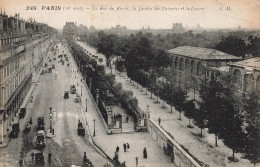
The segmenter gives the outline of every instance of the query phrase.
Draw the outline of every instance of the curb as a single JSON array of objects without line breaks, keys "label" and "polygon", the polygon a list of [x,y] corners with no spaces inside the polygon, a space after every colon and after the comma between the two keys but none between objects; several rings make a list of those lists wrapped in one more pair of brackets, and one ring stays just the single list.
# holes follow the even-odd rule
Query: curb
[{"label": "curb", "polygon": [[[110,156],[109,157],[101,147],[97,145],[92,137],[89,126],[88,127],[88,122],[86,118],[82,104],[81,102],[81,113],[85,118],[87,125],[86,125],[88,128],[89,134],[91,135],[89,135],[91,139],[92,144],[93,142],[94,148],[97,150],[95,151],[99,151],[104,154],[105,157],[114,165],[115,165],[113,161]],[[96,111],[99,110],[96,103],[95,102],[95,101],[85,81],[84,83],[83,83],[85,87],[87,90],[87,91],[90,95],[90,96],[92,99],[95,105]],[[75,66],[78,68],[77,64],[76,64],[74,59],[73,59]],[[77,73],[79,73],[82,78],[83,78],[83,77],[80,71]],[[107,130],[105,127],[106,131],[107,133]]]}]

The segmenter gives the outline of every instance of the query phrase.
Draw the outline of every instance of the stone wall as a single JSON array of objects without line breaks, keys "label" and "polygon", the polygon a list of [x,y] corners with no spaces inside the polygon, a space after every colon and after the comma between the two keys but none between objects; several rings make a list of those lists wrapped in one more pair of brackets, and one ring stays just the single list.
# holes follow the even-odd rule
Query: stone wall
[{"label": "stone wall", "polygon": [[147,124],[148,131],[152,137],[159,145],[170,158],[174,157],[173,163],[177,166],[180,167],[200,167],[201,165],[195,161],[193,157],[192,157],[175,141],[159,126],[152,120],[150,118],[148,121],[148,126]]}]

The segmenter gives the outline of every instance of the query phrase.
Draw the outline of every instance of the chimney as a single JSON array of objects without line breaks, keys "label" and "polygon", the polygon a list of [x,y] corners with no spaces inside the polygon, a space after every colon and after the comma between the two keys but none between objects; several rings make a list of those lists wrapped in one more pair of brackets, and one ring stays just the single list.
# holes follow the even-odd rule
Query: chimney
[{"label": "chimney", "polygon": [[25,21],[23,20],[21,20],[21,33],[25,33]]},{"label": "chimney", "polygon": [[13,34],[15,31],[15,20],[11,15],[8,19],[7,17],[8,23],[8,27]]},{"label": "chimney", "polygon": [[18,14],[15,14],[14,21],[14,32],[18,33]]},{"label": "chimney", "polygon": [[3,23],[3,30],[6,32],[8,29],[8,19],[7,15],[3,14],[5,15],[2,15]]},{"label": "chimney", "polygon": [[2,13],[0,16],[0,32],[4,30],[3,19]]},{"label": "chimney", "polygon": [[2,9],[1,7],[0,20],[0,32],[3,31],[4,28],[3,21]]}]

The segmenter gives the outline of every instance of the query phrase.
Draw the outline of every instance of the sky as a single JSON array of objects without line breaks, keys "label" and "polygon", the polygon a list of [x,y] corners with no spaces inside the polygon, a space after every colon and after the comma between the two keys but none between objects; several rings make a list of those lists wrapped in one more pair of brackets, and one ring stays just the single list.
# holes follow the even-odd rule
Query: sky
[{"label": "sky", "polygon": [[199,23],[202,28],[237,28],[239,25],[243,28],[260,29],[260,0],[0,0],[0,7],[3,13],[5,9],[7,15],[14,15],[15,13],[19,13],[21,17],[26,20],[31,17],[34,18],[38,22],[46,23],[52,27],[61,29],[65,24],[67,22],[76,22],[77,25],[82,24],[88,27],[92,25],[100,29],[113,27],[117,25],[125,26],[129,29],[139,29],[148,27],[152,29],[171,29],[173,23],[182,23],[187,28],[194,28]]}]

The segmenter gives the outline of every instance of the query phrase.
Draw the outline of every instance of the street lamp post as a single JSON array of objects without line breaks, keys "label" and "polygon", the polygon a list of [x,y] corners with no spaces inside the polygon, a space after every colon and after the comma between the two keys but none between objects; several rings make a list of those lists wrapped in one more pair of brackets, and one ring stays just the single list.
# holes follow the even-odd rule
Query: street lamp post
[{"label": "street lamp post", "polygon": [[149,105],[147,105],[147,117],[150,118],[150,116]]},{"label": "street lamp post", "polygon": [[95,119],[93,120],[94,124],[94,132],[93,136],[95,136]]},{"label": "street lamp post", "polygon": [[96,89],[96,103],[98,106],[99,102],[98,104],[99,96],[99,89]]},{"label": "street lamp post", "polygon": [[88,110],[88,99],[86,99],[86,113]]},{"label": "street lamp post", "polygon": [[92,81],[92,78],[90,78],[90,85],[89,88],[91,92]]},{"label": "street lamp post", "polygon": [[159,103],[158,99],[159,93],[159,86],[157,84],[157,103]]},{"label": "street lamp post", "polygon": [[49,113],[50,119],[50,134],[52,131],[52,107],[50,107],[50,115]]},{"label": "street lamp post", "polygon": [[81,86],[81,98],[82,96],[82,84]]}]

